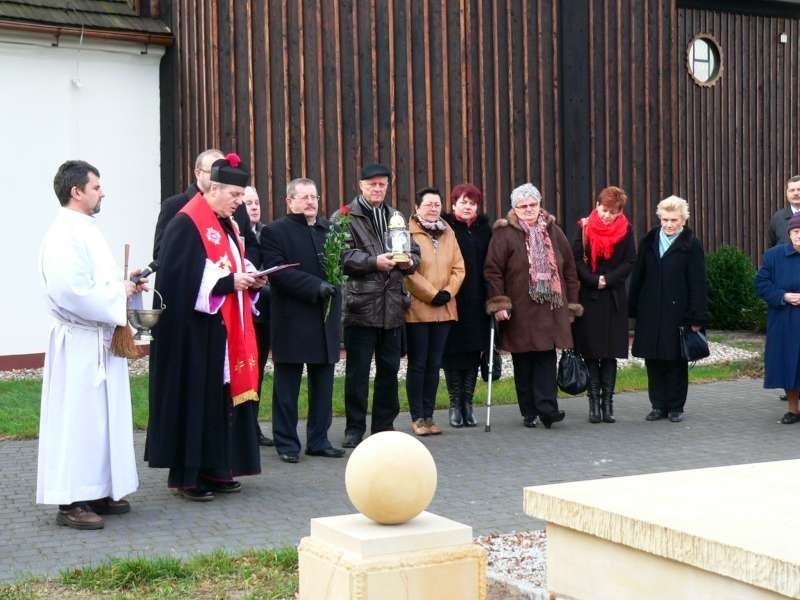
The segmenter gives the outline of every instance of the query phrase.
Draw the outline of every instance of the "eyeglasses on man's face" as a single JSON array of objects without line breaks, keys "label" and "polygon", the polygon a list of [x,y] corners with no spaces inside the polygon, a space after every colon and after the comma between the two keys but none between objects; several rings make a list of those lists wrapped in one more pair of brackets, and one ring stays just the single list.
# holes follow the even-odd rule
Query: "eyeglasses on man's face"
[{"label": "eyeglasses on man's face", "polygon": [[301,196],[297,195],[293,195],[292,198],[297,200],[308,201],[319,201],[321,198],[321,196],[317,195],[306,194]]}]

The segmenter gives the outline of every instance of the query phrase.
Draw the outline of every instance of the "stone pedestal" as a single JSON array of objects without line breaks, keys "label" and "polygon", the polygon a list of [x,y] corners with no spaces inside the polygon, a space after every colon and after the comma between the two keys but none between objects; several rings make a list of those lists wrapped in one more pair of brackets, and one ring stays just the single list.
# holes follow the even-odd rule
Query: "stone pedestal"
[{"label": "stone pedestal", "polygon": [[548,522],[548,588],[555,598],[631,600],[645,598],[652,600],[686,598],[706,600],[800,598],[800,476],[800,460],[794,460],[626,477],[525,488],[525,513]]},{"label": "stone pedestal", "polygon": [[398,600],[410,598],[417,600],[484,600],[486,596],[486,550],[472,543],[472,527],[423,511],[418,517],[400,525],[380,525],[359,514],[311,519],[311,536],[303,538],[299,546],[299,588],[301,600]]}]

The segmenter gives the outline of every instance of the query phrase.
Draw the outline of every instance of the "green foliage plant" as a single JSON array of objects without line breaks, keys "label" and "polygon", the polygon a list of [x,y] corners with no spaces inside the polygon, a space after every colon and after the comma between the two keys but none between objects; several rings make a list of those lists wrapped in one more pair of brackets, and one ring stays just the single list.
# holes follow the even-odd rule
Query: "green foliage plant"
[{"label": "green foliage plant", "polygon": [[706,264],[709,288],[709,306],[711,314],[711,326],[716,329],[766,331],[766,305],[757,294],[754,287],[755,269],[749,256],[740,250],[732,246],[725,245],[706,256]]}]

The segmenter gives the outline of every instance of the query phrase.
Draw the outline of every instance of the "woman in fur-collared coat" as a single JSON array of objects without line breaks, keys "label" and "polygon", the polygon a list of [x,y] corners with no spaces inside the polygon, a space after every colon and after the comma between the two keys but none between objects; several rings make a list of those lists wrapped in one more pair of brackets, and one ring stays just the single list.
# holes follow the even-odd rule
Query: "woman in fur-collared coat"
[{"label": "woman in fur-collared coat", "polygon": [[573,254],[569,242],[553,217],[542,208],[541,194],[534,185],[527,183],[513,190],[511,197],[512,209],[506,218],[496,221],[483,272],[488,283],[487,310],[499,324],[501,339],[500,347],[512,354],[516,392],[525,427],[534,427],[537,416],[548,430],[553,423],[563,420],[565,412],[558,409],[556,378],[556,349],[572,348],[571,321],[583,311],[578,301],[579,283]]}]

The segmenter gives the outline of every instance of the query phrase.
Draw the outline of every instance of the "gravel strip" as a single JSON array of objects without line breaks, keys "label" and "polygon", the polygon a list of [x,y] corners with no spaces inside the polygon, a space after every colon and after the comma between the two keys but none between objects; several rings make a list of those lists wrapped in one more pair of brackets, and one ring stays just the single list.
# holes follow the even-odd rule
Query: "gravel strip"
[{"label": "gravel strip", "polygon": [[[746,360],[758,357],[758,353],[715,342],[709,342],[711,354],[708,358],[696,362],[700,365],[704,365],[732,361]],[[37,369],[22,369],[6,371],[0,371],[0,380],[12,380],[38,378],[42,378],[42,368]],[[148,370],[148,357],[129,360],[129,372],[134,375],[146,374]],[[502,371],[504,376],[513,376],[513,367],[510,354],[502,353]],[[632,357],[618,361],[619,368],[623,368],[632,364],[644,366],[644,360]],[[345,373],[345,360],[340,360],[335,366],[335,374],[342,377]],[[401,380],[405,379],[407,366],[406,359],[402,358],[398,374]],[[371,367],[370,377],[375,377],[375,366],[374,361]],[[272,362],[268,361],[266,371],[272,374]]]},{"label": "gravel strip", "polygon": [[489,552],[487,572],[489,580],[489,589],[488,598],[510,600],[525,599],[546,600],[548,596],[546,590],[546,531],[513,532],[506,534],[493,534],[476,538],[475,542],[484,547]]}]

